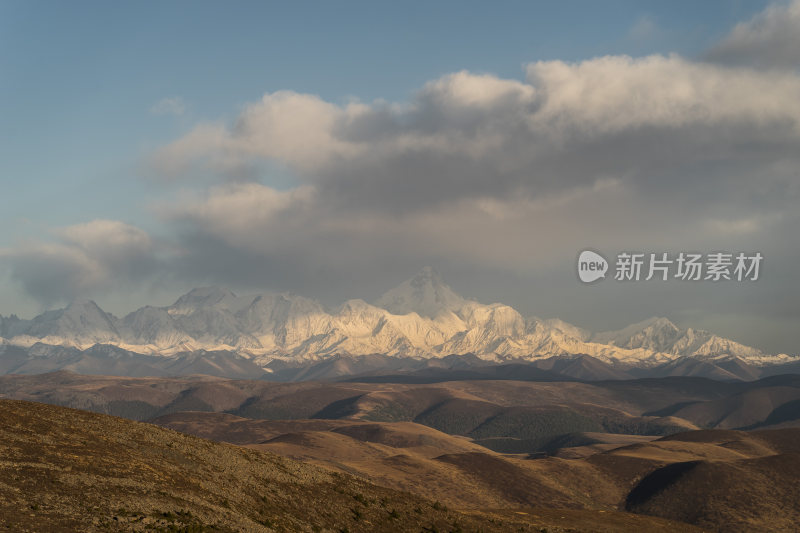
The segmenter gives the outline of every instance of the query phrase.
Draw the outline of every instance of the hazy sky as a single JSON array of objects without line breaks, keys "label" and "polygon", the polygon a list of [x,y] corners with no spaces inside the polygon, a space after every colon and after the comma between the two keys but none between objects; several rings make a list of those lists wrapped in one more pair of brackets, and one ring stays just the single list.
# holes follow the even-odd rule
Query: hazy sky
[{"label": "hazy sky", "polygon": [[[192,286],[219,284],[240,291],[290,290],[334,305],[351,296],[371,300],[428,264],[435,267],[458,292],[485,302],[504,301],[527,315],[562,318],[593,330],[617,328],[654,315],[666,316],[682,326],[702,327],[772,352],[800,353],[800,214],[800,2],[706,1],[323,3],[211,2],[0,2],[0,313],[28,316],[78,297],[90,297],[119,315],[146,303],[164,305]],[[574,258],[586,247],[614,256],[619,251],[669,252],[760,251],[766,258],[757,282],[601,282],[587,287],[577,280]]]}]

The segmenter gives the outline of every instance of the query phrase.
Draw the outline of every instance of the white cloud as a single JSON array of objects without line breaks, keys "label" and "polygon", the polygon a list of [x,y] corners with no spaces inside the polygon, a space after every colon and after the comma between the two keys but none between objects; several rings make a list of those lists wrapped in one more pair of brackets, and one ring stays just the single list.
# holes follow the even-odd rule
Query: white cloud
[{"label": "white cloud", "polygon": [[111,256],[130,253],[138,254],[145,253],[152,248],[152,242],[148,234],[139,228],[118,221],[98,219],[90,222],[60,228],[55,230],[55,234],[59,236],[66,242],[82,249],[92,254],[107,254]]},{"label": "white cloud", "polygon": [[168,97],[159,101],[150,108],[150,112],[155,115],[165,115],[182,116],[186,111],[186,105],[184,101],[181,97]]},{"label": "white cloud", "polygon": [[528,80],[540,90],[542,105],[532,116],[537,130],[553,132],[568,128],[596,135],[608,134],[645,127],[673,130],[677,128],[704,127],[724,128],[730,125],[753,125],[750,135],[758,135],[757,127],[785,123],[791,124],[793,134],[800,134],[800,77],[793,74],[765,74],[746,69],[727,68],[692,62],[674,55],[664,56],[657,55],[636,59],[625,56],[608,56],[578,63],[551,61],[534,63],[528,67]]},{"label": "white cloud", "polygon": [[638,18],[629,30],[628,35],[631,39],[638,41],[649,39],[658,34],[659,30],[654,20],[649,16],[645,15]]},{"label": "white cloud", "polygon": [[[204,197],[186,196],[179,204],[165,203],[158,206],[157,210],[166,218],[179,221],[191,221],[194,229],[225,241],[232,246],[258,253],[275,246],[277,240],[294,238],[302,232],[315,231],[310,226],[313,219],[318,223],[322,207],[312,187],[300,187],[287,191],[280,191],[254,183],[244,183],[212,188]],[[300,227],[292,227],[299,223]]]},{"label": "white cloud", "polygon": [[[673,55],[646,57],[609,56],[578,62],[546,61],[527,65],[524,80],[503,79],[489,74],[458,72],[427,82],[409,101],[337,104],[294,92],[272,93],[245,108],[232,124],[204,124],[161,149],[157,155],[161,167],[191,179],[199,165],[219,175],[221,184],[160,205],[160,213],[180,230],[181,258],[174,266],[182,275],[221,283],[292,289],[309,295],[354,295],[341,287],[360,287],[373,279],[397,279],[427,263],[445,270],[511,274],[519,278],[558,276],[580,248],[661,250],[762,249],[774,259],[787,253],[774,236],[786,234],[793,218],[781,216],[793,210],[800,193],[800,75],[698,62]],[[277,162],[298,180],[289,190],[277,190],[255,180],[230,182],[229,177],[255,161]]]},{"label": "white cloud", "polygon": [[743,64],[758,68],[773,68],[780,67],[794,69],[800,68],[800,0],[793,0],[789,2],[777,2],[770,5],[763,11],[748,21],[737,24],[723,40],[709,51],[708,58],[714,61],[735,64]]},{"label": "white cloud", "polygon": [[163,148],[155,155],[154,162],[159,170],[168,174],[177,174],[192,168],[196,160],[203,160],[216,170],[236,173],[254,158],[261,158],[280,161],[302,170],[317,168],[332,158],[342,155],[350,155],[358,148],[335,137],[335,127],[350,116],[358,114],[362,106],[354,105],[342,108],[326,102],[313,95],[299,94],[289,90],[264,95],[261,101],[246,106],[230,129],[216,124],[202,124],[184,137]]},{"label": "white cloud", "polygon": [[[410,180],[448,178],[445,166],[462,174],[448,190],[449,194],[486,193],[479,184],[494,180],[502,191],[504,181],[527,182],[535,189],[548,179],[536,175],[541,162],[552,159],[553,150],[576,151],[582,143],[607,143],[619,136],[636,135],[641,131],[660,132],[659,145],[666,136],[675,136],[675,142],[702,129],[707,136],[698,143],[701,152],[682,154],[687,158],[706,157],[711,149],[728,149],[733,134],[741,143],[775,142],[775,136],[796,141],[800,132],[800,78],[794,73],[771,73],[692,62],[676,56],[655,56],[640,58],[609,56],[576,63],[549,61],[528,65],[526,82],[460,72],[429,82],[408,104],[392,105],[386,103],[335,105],[313,96],[284,91],[265,95],[261,101],[247,106],[231,127],[203,123],[187,135],[162,148],[154,157],[161,171],[180,174],[203,162],[216,171],[232,171],[255,159],[276,161],[289,167],[300,180],[327,187],[360,185],[372,194],[380,194],[380,185],[410,179],[400,167],[415,173]],[[619,166],[608,171],[626,173],[628,157],[624,143],[618,143]],[[481,177],[470,177],[469,168],[480,169]],[[574,180],[563,180],[563,184],[570,187]],[[396,192],[388,185],[387,195]],[[596,177],[587,173],[586,181]]]},{"label": "white cloud", "polygon": [[[425,84],[410,102],[335,105],[314,96],[285,91],[266,95],[246,108],[231,126],[204,123],[157,153],[160,167],[177,173],[204,164],[223,175],[252,160],[277,161],[290,169],[298,180],[296,188],[281,192],[256,183],[224,184],[175,208],[167,207],[168,218],[189,223],[195,233],[251,254],[275,256],[275,251],[309,245],[308,261],[346,260],[346,254],[330,243],[346,242],[344,249],[358,249],[353,257],[431,254],[447,250],[465,260],[486,263],[485,252],[468,244],[477,236],[486,237],[500,257],[514,247],[515,224],[535,229],[557,220],[561,239],[572,247],[582,228],[591,227],[618,240],[641,240],[646,233],[667,244],[675,244],[666,232],[669,227],[685,236],[693,228],[718,229],[733,208],[745,219],[761,220],[766,212],[788,209],[798,189],[792,186],[800,161],[800,76],[790,72],[769,72],[695,62],[674,55],[642,57],[608,56],[575,63],[547,61],[528,64],[524,82],[465,72],[450,74]],[[531,241],[548,246],[561,246],[539,230],[525,229]],[[348,237],[368,243],[363,248],[347,241]],[[693,232],[699,238],[709,232]]]}]

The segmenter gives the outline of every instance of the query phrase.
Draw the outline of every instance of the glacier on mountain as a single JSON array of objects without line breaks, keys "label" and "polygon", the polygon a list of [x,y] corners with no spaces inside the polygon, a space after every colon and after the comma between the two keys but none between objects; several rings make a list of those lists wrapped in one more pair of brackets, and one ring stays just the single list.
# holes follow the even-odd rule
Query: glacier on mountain
[{"label": "glacier on mountain", "polygon": [[653,366],[687,356],[705,360],[735,357],[755,365],[774,364],[796,360],[785,354],[771,355],[703,330],[680,329],[666,318],[652,318],[617,331],[593,333],[557,319],[526,318],[510,306],[499,303],[485,304],[464,298],[447,286],[437,272],[427,266],[411,279],[390,290],[372,304],[357,299],[349,300],[331,311],[312,299],[287,293],[239,296],[226,289],[215,287],[194,289],[167,307],[144,306],[120,319],[106,312],[90,300],[78,300],[63,309],[46,312],[30,320],[0,316],[0,334],[4,343],[26,347],[39,343],[85,349],[98,344],[108,344],[141,354],[167,355],[196,350],[230,350],[246,356],[261,366],[275,359],[318,360],[337,355],[361,355],[380,354],[401,357],[428,358],[472,354],[486,360],[539,359],[562,355],[585,354],[616,365]]}]

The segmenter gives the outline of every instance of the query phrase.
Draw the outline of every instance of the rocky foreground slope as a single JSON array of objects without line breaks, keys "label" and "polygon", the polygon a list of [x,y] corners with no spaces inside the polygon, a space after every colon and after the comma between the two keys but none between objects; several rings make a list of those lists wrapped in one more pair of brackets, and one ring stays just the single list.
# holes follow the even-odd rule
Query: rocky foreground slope
[{"label": "rocky foreground slope", "polygon": [[269,454],[213,442],[149,425],[97,414],[40,404],[5,400],[0,402],[0,526],[15,531],[362,531],[448,531],[454,528],[489,531],[534,530],[522,521],[498,523],[481,516],[467,516],[405,493],[380,488],[358,479]]},{"label": "rocky foreground slope", "polygon": [[0,403],[0,529],[25,532],[94,531],[210,531],[408,532],[597,531],[695,531],[690,525],[623,512],[570,509],[515,509],[461,512],[447,508],[444,504],[376,485],[355,477],[260,451],[210,441],[151,425],[61,407],[3,399]]},{"label": "rocky foreground slope", "polygon": [[15,531],[142,531],[229,532],[237,531],[334,532],[423,532],[630,531],[671,532],[678,527],[695,532],[693,527],[663,519],[621,512],[572,509],[520,509],[459,511],[409,493],[381,487],[355,477],[264,452],[198,438],[148,424],[66,408],[28,402],[0,400],[0,528]]}]

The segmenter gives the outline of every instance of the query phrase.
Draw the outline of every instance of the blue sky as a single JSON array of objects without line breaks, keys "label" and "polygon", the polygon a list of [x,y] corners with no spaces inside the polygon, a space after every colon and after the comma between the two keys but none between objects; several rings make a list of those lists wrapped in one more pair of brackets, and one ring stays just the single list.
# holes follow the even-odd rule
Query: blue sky
[{"label": "blue sky", "polygon": [[[792,52],[800,3],[751,1],[463,2],[49,2],[0,0],[0,252],[0,313],[29,315],[77,296],[91,297],[118,314],[145,303],[165,304],[191,285],[218,283],[242,290],[289,289],[334,303],[347,296],[371,298],[432,262],[460,292],[486,300],[504,300],[526,313],[565,318],[594,329],[615,327],[656,314],[786,351],[799,340],[791,332],[800,312],[781,283],[791,279],[790,255],[758,289],[666,290],[651,287],[588,293],[558,261],[571,261],[580,247],[661,246],[665,249],[765,246],[775,259],[791,248],[796,221],[786,206],[796,195],[795,141],[770,102],[792,105],[798,65]],[[692,109],[712,109],[707,123],[671,123],[672,117],[648,117],[596,138],[575,134],[574,141],[529,162],[511,140],[463,168],[481,169],[482,177],[446,178],[462,170],[463,159],[404,161],[402,150],[376,162],[319,140],[342,134],[321,123],[309,122],[309,136],[278,147],[263,144],[272,127],[288,138],[284,125],[265,117],[277,110],[304,111],[316,116],[365,116],[361,128],[377,142],[405,130],[404,139],[436,132],[448,140],[452,129],[478,120],[491,131],[507,108],[483,108],[484,115],[449,115],[460,91],[512,91],[519,113],[531,112],[531,95],[564,83],[599,83],[631,89],[641,83],[640,71],[654,94],[678,76],[696,92]],[[515,227],[497,225],[493,262],[450,244],[475,238],[473,233],[416,234],[403,217],[436,218],[439,228],[466,227],[479,213],[514,211],[513,198],[531,200],[520,212],[571,201],[587,190],[602,203],[601,219],[579,221],[588,230],[543,228],[532,213]],[[152,257],[125,262],[144,266],[119,275],[96,239],[115,228],[151,251]],[[260,212],[284,204],[327,214],[317,219],[263,219]],[[775,94],[726,104],[726,85],[741,87],[775,88]],[[253,192],[252,218],[238,222],[242,207],[218,219],[216,208],[240,201],[242,189]],[[192,171],[176,177],[152,161],[160,155]],[[633,146],[643,131],[665,146],[661,152]],[[568,102],[564,116],[596,118],[595,110]],[[556,141],[561,131],[535,130],[530,139]],[[503,264],[496,257],[513,257],[521,249],[535,260]],[[520,223],[532,237],[531,245],[514,239]],[[358,224],[365,220],[385,233],[365,235]],[[772,116],[761,129],[747,130],[754,117]],[[308,162],[318,152],[333,157],[320,167]],[[63,229],[99,220],[114,221],[112,225]],[[286,103],[278,91],[310,96]],[[707,229],[700,241],[687,220]],[[411,184],[409,167],[428,181]],[[679,164],[662,159],[672,153],[687,158]],[[614,313],[597,314],[622,297]],[[607,149],[607,158],[582,157]],[[619,232],[622,222],[641,231]],[[350,112],[353,101],[369,112]],[[618,211],[630,211],[628,220],[617,220]],[[656,217],[663,226],[651,226],[647,217]],[[686,139],[704,148],[692,152]],[[399,220],[405,234],[392,233]]]}]

